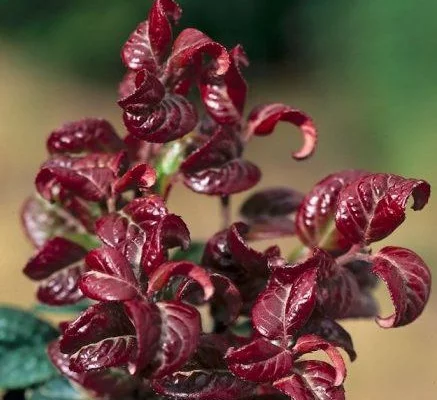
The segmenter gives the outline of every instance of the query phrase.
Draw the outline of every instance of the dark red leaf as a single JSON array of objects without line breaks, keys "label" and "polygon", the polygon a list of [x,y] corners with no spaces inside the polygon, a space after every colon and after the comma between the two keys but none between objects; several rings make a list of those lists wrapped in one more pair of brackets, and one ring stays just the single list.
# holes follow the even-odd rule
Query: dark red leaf
[{"label": "dark red leaf", "polygon": [[150,11],[147,21],[141,22],[125,44],[122,49],[122,60],[127,67],[133,70],[139,70],[144,68],[152,72],[156,71],[170,45],[172,37],[172,30],[171,25],[177,22],[181,15],[181,9],[173,0],[156,0]]},{"label": "dark red leaf", "polygon": [[430,270],[422,259],[416,254],[410,250],[397,247],[385,247],[376,254],[373,258],[374,262],[372,270],[376,275],[384,281],[388,288],[395,308],[395,313],[388,317],[377,317],[377,323],[384,328],[388,328],[402,326],[411,323],[420,316],[429,298],[431,285],[431,277]]},{"label": "dark red leaf", "polygon": [[338,197],[342,188],[357,179],[367,174],[366,172],[357,170],[345,170],[328,176],[316,184],[304,199],[296,215],[296,231],[300,239],[307,245],[311,247],[315,246],[329,250],[338,250],[342,251],[346,250],[350,247],[350,243],[344,237],[335,227],[334,221]]},{"label": "dark red leaf", "polygon": [[232,400],[239,399],[240,397],[249,395],[254,391],[255,387],[253,383],[244,381],[236,377],[231,373],[225,370],[204,370],[193,369],[195,370],[182,371],[153,382],[153,388],[158,393],[176,399],[203,400]]},{"label": "dark red leaf", "polygon": [[192,307],[179,302],[168,301],[156,303],[160,311],[162,324],[161,331],[161,336],[159,342],[159,346],[161,350],[157,355],[156,361],[159,366],[152,374],[153,378],[161,378],[178,371],[178,369],[188,361],[195,351],[198,345],[201,328],[200,323],[200,316],[197,310]]},{"label": "dark red leaf", "polygon": [[296,333],[306,322],[310,316],[314,308],[316,300],[316,286],[317,270],[321,261],[321,253],[316,249],[312,256],[306,260],[298,264],[279,267],[275,268],[265,289],[258,297],[252,309],[252,319],[255,329],[262,335],[270,339],[285,338]]},{"label": "dark red leaf", "polygon": [[296,373],[290,376],[274,382],[274,387],[286,394],[295,400],[345,400],[344,388],[341,386],[334,386],[334,382],[336,374],[333,367],[326,363],[321,361],[303,361],[295,364]]},{"label": "dark red leaf", "polygon": [[156,173],[154,169],[148,164],[138,164],[127,171],[123,176],[119,178],[114,182],[113,189],[116,193],[120,193],[124,192],[128,190],[139,190],[144,191],[150,188],[155,184],[156,180]]},{"label": "dark red leaf", "polygon": [[336,372],[336,374],[334,382],[334,386],[338,386],[342,384],[346,376],[346,367],[343,359],[340,353],[334,345],[327,341],[315,335],[310,334],[299,337],[295,344],[293,348],[293,352],[295,359],[305,354],[320,350],[323,350],[329,357],[332,362]]},{"label": "dark red leaf", "polygon": [[271,382],[290,374],[293,363],[293,358],[292,354],[289,350],[276,346],[266,339],[262,338],[253,341],[247,345],[236,349],[234,348],[229,349],[225,358],[230,370],[237,376],[250,381],[259,382]]},{"label": "dark red leaf", "polygon": [[168,61],[168,75],[173,75],[180,76],[183,70],[191,65],[201,63],[201,57],[206,54],[213,58],[216,62],[217,67],[215,71],[216,75],[221,75],[225,74],[229,67],[230,63],[229,55],[224,47],[196,29],[188,28],[183,30],[175,40],[173,46],[172,52]]},{"label": "dark red leaf", "polygon": [[321,316],[312,316],[302,329],[301,334],[313,334],[320,337],[336,346],[344,349],[348,354],[351,361],[355,360],[357,356],[353,344],[351,336],[349,334],[342,326],[332,319]]},{"label": "dark red leaf", "polygon": [[298,160],[304,159],[310,156],[315,149],[317,141],[317,132],[312,119],[301,111],[280,103],[274,103],[257,106],[253,109],[248,117],[247,134],[248,138],[253,135],[262,136],[271,134],[275,128],[278,122],[282,121],[291,123],[299,128],[304,139],[304,143],[300,150],[293,153],[293,157]]},{"label": "dark red leaf", "polygon": [[162,264],[153,272],[149,276],[148,288],[147,293],[152,294],[160,290],[166,286],[173,277],[178,276],[191,279],[198,283],[202,287],[204,294],[204,301],[208,300],[214,293],[214,286],[207,271],[193,263],[186,261],[181,261],[179,262],[169,262]]},{"label": "dark red leaf", "polygon": [[107,121],[103,119],[93,118],[87,118],[82,120],[67,123],[52,132],[47,141],[47,149],[52,154],[61,154],[68,153],[73,154],[87,152],[116,152],[122,150],[124,146],[123,142],[120,138],[111,124]]},{"label": "dark red leaf", "polygon": [[159,152],[163,144],[150,143],[136,138],[133,134],[128,134],[124,139],[128,152],[130,159],[136,162],[144,163],[148,163],[152,162],[154,158]]},{"label": "dark red leaf", "polygon": [[91,306],[66,328],[60,340],[60,348],[62,352],[71,354],[70,359],[70,367],[73,371],[81,373],[89,370],[126,365],[134,356],[136,352],[136,339],[134,333],[134,328],[124,312],[121,303],[111,302],[109,303],[102,303]]},{"label": "dark red leaf", "polygon": [[120,301],[134,299],[139,293],[140,289],[131,267],[126,259],[121,252],[108,246],[104,246],[89,253],[86,258],[86,263],[90,270],[82,276],[80,283],[80,287],[82,291],[86,296],[95,300],[104,301]]},{"label": "dark red leaf", "polygon": [[122,370],[115,369],[100,371],[92,371],[84,373],[79,373],[72,371],[69,367],[69,355],[61,353],[59,347],[59,341],[54,341],[49,344],[48,349],[48,355],[51,361],[60,372],[64,376],[80,385],[90,393],[97,397],[104,397],[108,395],[121,398],[129,397],[131,393],[138,389],[138,382]]},{"label": "dark red leaf", "polygon": [[261,177],[261,172],[257,166],[248,161],[240,159],[235,159],[225,164],[219,168],[210,168],[185,176],[184,182],[186,186],[195,192],[204,194],[224,196],[241,192],[250,189],[258,183]]},{"label": "dark red leaf", "polygon": [[240,123],[246,99],[247,85],[240,71],[240,66],[248,66],[248,59],[242,47],[239,45],[229,52],[230,60],[229,68],[224,76],[217,76],[216,71],[218,67],[215,61],[203,72],[199,85],[200,92],[204,105],[211,116],[220,124],[235,124]]},{"label": "dark red leaf", "polygon": [[159,350],[160,344],[161,328],[161,317],[159,308],[154,304],[145,302],[140,300],[131,300],[124,303],[126,311],[133,323],[135,327],[137,339],[137,353],[134,361],[129,364],[129,371],[133,374],[141,372],[151,372],[144,369],[152,367],[153,360]]},{"label": "dark red leaf", "polygon": [[41,282],[37,295],[39,300],[47,304],[58,305],[75,303],[83,297],[82,293],[78,286],[78,281],[83,270],[83,260],[87,252],[84,248],[69,240],[59,237],[47,241],[34,257],[29,260],[25,267],[23,272],[30,278]]},{"label": "dark red leaf", "polygon": [[83,199],[91,201],[102,201],[110,195],[112,182],[118,177],[125,167],[127,161],[125,152],[121,152],[117,154],[94,153],[83,157],[57,156],[44,163],[35,180],[37,189],[42,196],[49,200],[53,200],[53,187],[58,184],[62,188],[72,192]]},{"label": "dark red leaf", "polygon": [[385,238],[397,228],[405,219],[405,210],[409,196],[413,197],[414,203],[411,209],[420,210],[425,206],[430,195],[430,185],[423,180],[407,179],[396,175],[384,174],[373,174],[362,177],[343,189],[340,193],[338,200],[338,206],[336,216],[336,224],[339,231],[352,243],[368,244]]},{"label": "dark red leaf", "polygon": [[70,213],[66,210],[62,210],[58,205],[52,204],[41,198],[34,196],[28,198],[23,205],[21,212],[21,219],[26,234],[33,244],[39,248],[43,246],[47,240],[54,238],[52,237],[86,232],[82,223]]}]

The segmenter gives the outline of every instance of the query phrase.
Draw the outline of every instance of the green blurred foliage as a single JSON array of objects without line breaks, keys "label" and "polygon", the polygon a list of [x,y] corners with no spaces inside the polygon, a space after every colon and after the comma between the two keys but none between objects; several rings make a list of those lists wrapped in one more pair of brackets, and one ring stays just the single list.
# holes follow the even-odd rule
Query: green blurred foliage
[{"label": "green blurred foliage", "polygon": [[[120,47],[137,23],[144,19],[152,1],[148,0],[77,0],[71,1],[49,0],[0,0],[0,34],[24,48],[32,58],[36,57],[51,64],[84,77],[101,80],[113,80],[119,78],[123,70],[119,58]],[[217,1],[195,0],[179,0],[184,10],[181,26],[195,26],[229,47],[237,44],[235,38],[244,45],[251,58],[276,61],[283,57],[286,44],[287,18],[294,2],[287,0],[275,0],[275,7],[271,7],[271,0],[223,0]]]}]

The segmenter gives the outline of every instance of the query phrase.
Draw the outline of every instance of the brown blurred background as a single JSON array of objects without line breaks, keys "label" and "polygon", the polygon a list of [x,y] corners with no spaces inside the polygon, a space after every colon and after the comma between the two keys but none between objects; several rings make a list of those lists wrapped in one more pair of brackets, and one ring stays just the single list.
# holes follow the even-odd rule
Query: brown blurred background
[{"label": "brown blurred background", "polygon": [[[365,0],[328,2],[320,0],[304,1],[282,0],[224,0],[217,2],[186,0],[180,2],[186,10],[181,24],[198,26],[216,39],[230,46],[239,41],[246,47],[253,66],[249,75],[251,104],[266,101],[281,101],[303,109],[313,116],[321,133],[317,153],[311,160],[299,163],[291,160],[290,151],[298,146],[300,138],[296,131],[283,124],[272,137],[255,139],[249,146],[247,157],[263,167],[264,175],[260,186],[289,185],[305,191],[327,173],[346,168],[358,168],[396,173],[425,179],[437,188],[437,163],[435,159],[437,114],[434,110],[437,94],[434,82],[437,60],[435,41],[437,30],[434,20],[437,5],[434,1]],[[130,31],[145,15],[150,3],[144,0],[123,0],[61,2],[52,0],[0,0],[0,142],[0,185],[2,192],[0,207],[0,301],[29,307],[34,301],[34,285],[21,274],[21,269],[33,250],[23,236],[19,222],[19,208],[25,196],[33,191],[33,179],[39,165],[46,157],[44,140],[47,134],[63,122],[87,116],[107,117],[123,133],[119,110],[115,104],[117,83],[122,71],[118,56],[119,47]],[[420,399],[437,399],[437,295],[432,295],[426,311],[414,325],[399,329],[381,330],[373,321],[348,321],[344,324],[352,334],[359,359],[350,367],[346,387],[351,400]],[[437,206],[433,198],[425,209],[417,213],[410,212],[406,221],[389,240],[376,244],[375,249],[390,243],[411,248],[423,256],[435,274],[437,258],[436,244]],[[173,211],[182,215],[190,226],[194,238],[205,238],[219,228],[218,209],[215,199],[194,195],[180,186],[169,201]],[[391,312],[391,304],[382,286],[378,292],[384,313]],[[247,193],[233,198],[234,212]],[[294,245],[291,239],[281,242],[285,251]]]}]

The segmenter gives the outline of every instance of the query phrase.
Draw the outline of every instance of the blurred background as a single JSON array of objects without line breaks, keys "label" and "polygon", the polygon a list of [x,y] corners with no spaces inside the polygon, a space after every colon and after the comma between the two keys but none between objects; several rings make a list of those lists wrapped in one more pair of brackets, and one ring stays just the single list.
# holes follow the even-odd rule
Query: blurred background
[{"label": "blurred background", "polygon": [[[437,125],[435,72],[437,68],[437,54],[435,49],[437,1],[429,0],[362,0],[312,1],[284,0],[179,0],[184,9],[181,26],[195,26],[229,47],[242,42],[252,62],[247,74],[250,85],[250,105],[266,101],[284,102],[303,109],[315,119],[320,132],[319,148],[312,159],[298,164],[290,158],[290,151],[298,146],[300,138],[296,131],[283,123],[273,137],[255,139],[249,146],[247,158],[254,160],[265,169],[261,186],[288,185],[305,191],[327,173],[346,168],[360,168],[376,171],[384,171],[425,179],[437,188],[436,136],[435,129]],[[145,16],[150,5],[150,0],[80,0],[70,1],[48,0],[0,0],[0,183],[2,190],[0,205],[0,301],[29,307],[34,301],[34,286],[20,272],[32,250],[22,234],[19,222],[19,209],[24,197],[33,191],[33,179],[39,165],[45,158],[45,136],[63,122],[87,116],[100,116],[108,119],[123,133],[119,110],[115,104],[117,84],[123,72],[119,56],[120,47],[130,32]],[[433,294],[425,313],[416,323],[405,328],[384,331],[371,321],[348,321],[344,324],[353,336],[359,359],[350,368],[346,386],[349,400],[437,399],[437,295]],[[376,244],[376,249],[389,243],[412,248],[422,255],[436,275],[437,250],[436,246],[437,204],[432,198],[427,208],[419,213],[410,212],[405,223],[389,240]],[[193,195],[180,186],[174,194],[170,206],[187,220],[194,238],[205,238],[219,227],[218,208],[215,199]],[[382,286],[378,292],[384,313],[392,312],[388,296]],[[233,199],[235,212],[246,194]],[[293,240],[282,241],[284,249],[291,248]]]}]

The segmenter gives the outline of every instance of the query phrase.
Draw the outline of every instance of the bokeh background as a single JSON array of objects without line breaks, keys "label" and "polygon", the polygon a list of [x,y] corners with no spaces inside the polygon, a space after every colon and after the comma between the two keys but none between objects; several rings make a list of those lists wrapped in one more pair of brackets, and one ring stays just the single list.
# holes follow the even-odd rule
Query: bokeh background
[{"label": "bokeh background", "polygon": [[[436,135],[437,120],[436,49],[437,26],[435,22],[437,2],[430,0],[336,0],[219,0],[180,0],[185,9],[181,25],[196,26],[227,46],[242,42],[253,63],[247,75],[250,82],[250,103],[281,101],[303,109],[315,118],[320,132],[320,141],[316,155],[310,160],[298,164],[289,157],[291,149],[299,145],[300,136],[284,123],[273,137],[255,139],[249,146],[247,158],[257,161],[265,170],[261,186],[290,185],[304,191],[329,172],[346,168],[361,168],[423,178],[437,188]],[[150,0],[0,0],[0,189],[0,301],[29,307],[34,301],[34,287],[20,272],[32,252],[19,227],[19,208],[25,196],[32,191],[34,174],[45,156],[45,136],[64,121],[89,116],[105,116],[123,132],[119,110],[115,104],[117,83],[123,71],[119,58],[119,48],[130,32],[145,16],[150,4]],[[427,309],[417,323],[402,329],[383,330],[371,321],[348,321],[344,324],[351,331],[359,357],[350,369],[346,385],[349,400],[437,399],[437,296],[433,294]],[[436,274],[437,250],[436,245],[437,205],[433,197],[427,208],[419,213],[410,212],[406,222],[389,240],[376,244],[377,248],[389,243],[409,247],[421,254]],[[205,238],[219,227],[217,203],[212,199],[194,195],[178,187],[169,205],[188,221],[194,238]],[[392,311],[388,296],[382,286],[378,292],[384,313]],[[235,196],[233,203],[235,212],[245,196]],[[293,247],[293,239],[282,242],[284,249]]]}]

